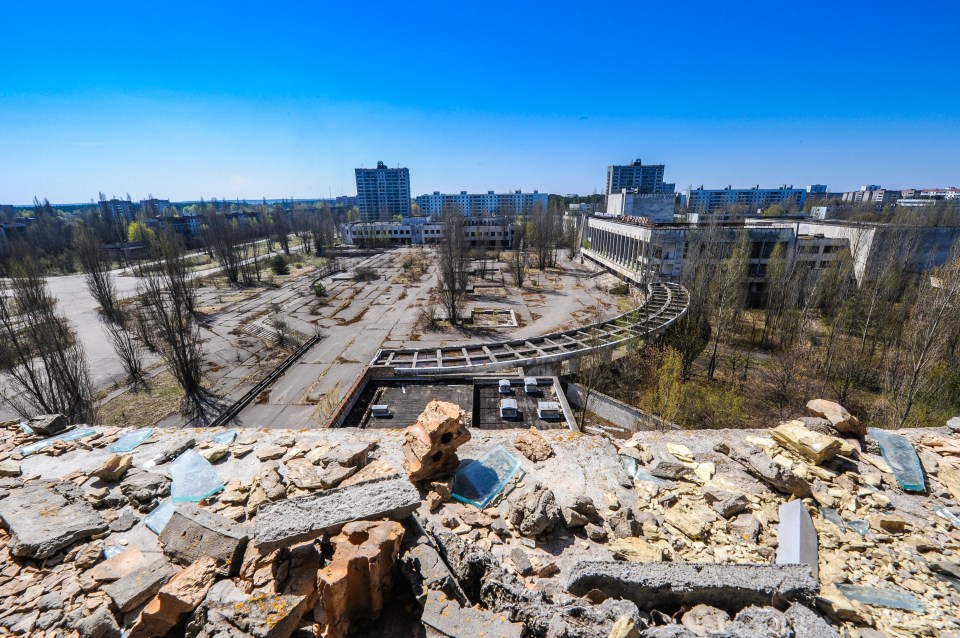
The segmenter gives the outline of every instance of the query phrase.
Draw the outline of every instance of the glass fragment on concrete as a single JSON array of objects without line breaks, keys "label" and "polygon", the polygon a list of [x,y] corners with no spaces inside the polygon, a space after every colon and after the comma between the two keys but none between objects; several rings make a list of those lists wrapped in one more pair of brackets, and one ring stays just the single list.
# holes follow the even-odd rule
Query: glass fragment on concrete
[{"label": "glass fragment on concrete", "polygon": [[23,456],[27,456],[47,447],[59,441],[71,441],[90,436],[97,433],[97,430],[88,428],[80,428],[61,433],[34,443],[29,444],[20,448],[19,453]]},{"label": "glass fragment on concrete", "polygon": [[454,474],[452,496],[459,501],[483,509],[499,495],[506,485],[516,474],[520,467],[520,461],[502,446],[496,446],[476,460],[461,468]]},{"label": "glass fragment on concrete", "polygon": [[222,445],[231,445],[236,439],[238,434],[236,430],[229,430],[213,436],[211,439],[213,442]]},{"label": "glass fragment on concrete", "polygon": [[848,529],[851,529],[860,535],[865,536],[869,530],[869,522],[864,520],[847,521],[845,524]]},{"label": "glass fragment on concrete", "polygon": [[846,525],[842,518],[835,509],[821,506],[819,510],[822,516],[827,520],[834,524],[842,530],[846,529]]},{"label": "glass fragment on concrete", "polygon": [[956,528],[960,528],[960,516],[958,516],[942,505],[934,509],[934,513],[946,520]]},{"label": "glass fragment on concrete", "polygon": [[116,453],[126,453],[131,451],[140,445],[150,437],[155,429],[151,428],[144,428],[131,431],[121,437],[109,447],[110,451]]},{"label": "glass fragment on concrete", "polygon": [[923,469],[914,447],[906,437],[884,430],[873,428],[868,430],[870,435],[878,441],[883,459],[891,468],[900,487],[906,491],[917,492],[925,492],[925,477]]},{"label": "glass fragment on concrete", "polygon": [[171,490],[171,495],[173,503],[186,502],[198,502],[222,490],[224,485],[213,466],[204,458],[192,449],[188,449],[179,456],[171,465],[169,471],[172,479]]},{"label": "glass fragment on concrete", "polygon": [[868,605],[919,612],[925,612],[925,606],[923,602],[914,596],[901,591],[846,584],[839,584],[835,586],[849,599]]},{"label": "glass fragment on concrete", "polygon": [[145,518],[145,523],[146,527],[158,535],[162,532],[173,513],[175,508],[170,499],[164,501],[148,514]]}]

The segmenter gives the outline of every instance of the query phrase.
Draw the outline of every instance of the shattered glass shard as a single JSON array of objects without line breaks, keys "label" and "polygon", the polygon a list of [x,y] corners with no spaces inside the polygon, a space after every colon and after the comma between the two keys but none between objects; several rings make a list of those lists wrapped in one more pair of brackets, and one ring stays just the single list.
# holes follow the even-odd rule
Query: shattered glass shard
[{"label": "shattered glass shard", "polygon": [[116,545],[108,545],[104,547],[103,554],[105,559],[109,559],[123,552],[124,548],[120,546]]},{"label": "shattered glass shard", "polygon": [[236,430],[229,430],[218,434],[211,437],[211,440],[215,443],[222,445],[231,445],[236,439],[238,434]]},{"label": "shattered glass shard", "polygon": [[865,536],[869,530],[870,526],[868,521],[862,520],[856,520],[854,521],[849,521],[845,523],[846,528],[851,529],[860,535]]},{"label": "shattered glass shard", "polygon": [[145,518],[145,526],[158,535],[162,532],[173,513],[175,508],[170,499],[164,501],[148,514]]},{"label": "shattered glass shard", "polygon": [[661,487],[667,487],[676,485],[673,482],[663,479],[654,476],[640,466],[634,458],[624,455],[620,455],[620,461],[628,477],[636,481],[644,481],[651,482]]},{"label": "shattered glass shard", "polygon": [[904,592],[893,590],[846,584],[836,584],[837,589],[849,599],[868,605],[919,612],[925,612],[925,604],[917,598]]},{"label": "shattered glass shard", "polygon": [[846,525],[845,523],[839,514],[835,509],[821,506],[819,510],[823,517],[834,524],[842,530],[846,529]]},{"label": "shattered glass shard", "polygon": [[173,503],[186,502],[198,502],[213,495],[223,489],[224,484],[211,464],[193,449],[188,449],[179,456],[171,465],[169,471],[172,479],[171,490],[171,495]]},{"label": "shattered glass shard", "polygon": [[109,447],[110,451],[116,453],[126,453],[131,451],[140,445],[153,434],[153,428],[144,428],[131,431],[121,437]]},{"label": "shattered glass shard", "polygon": [[904,491],[919,492],[925,491],[925,477],[923,469],[914,447],[906,437],[884,430],[869,428],[868,433],[879,442],[882,458],[891,467],[899,485]]},{"label": "shattered glass shard", "polygon": [[96,429],[82,428],[65,432],[22,447],[18,450],[22,456],[27,456],[47,447],[59,441],[71,441],[90,436],[97,433]]},{"label": "shattered glass shard", "polygon": [[944,506],[939,506],[933,510],[935,514],[951,523],[953,527],[960,528],[960,517],[953,513]]},{"label": "shattered glass shard", "polygon": [[501,446],[496,446],[476,460],[461,468],[454,474],[452,496],[459,501],[483,509],[503,490],[506,485],[516,474],[520,467],[519,460]]}]

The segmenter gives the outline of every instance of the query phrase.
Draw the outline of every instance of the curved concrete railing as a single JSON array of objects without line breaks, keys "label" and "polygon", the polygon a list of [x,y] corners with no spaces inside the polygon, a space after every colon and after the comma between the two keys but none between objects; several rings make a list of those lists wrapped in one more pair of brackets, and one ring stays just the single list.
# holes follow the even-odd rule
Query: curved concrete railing
[{"label": "curved concrete railing", "polygon": [[631,339],[647,338],[665,330],[687,312],[689,305],[689,293],[683,286],[674,283],[658,282],[647,285],[648,291],[647,299],[641,306],[608,320],[569,330],[526,339],[509,340],[430,349],[380,349],[371,363],[372,368],[390,368],[397,374],[457,374],[499,370],[504,368],[527,367],[549,364],[573,358],[591,350],[613,348]]}]

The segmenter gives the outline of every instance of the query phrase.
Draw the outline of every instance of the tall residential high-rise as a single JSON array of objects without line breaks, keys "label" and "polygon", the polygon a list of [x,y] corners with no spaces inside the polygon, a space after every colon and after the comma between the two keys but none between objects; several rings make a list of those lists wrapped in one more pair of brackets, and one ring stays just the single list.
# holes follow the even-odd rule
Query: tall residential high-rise
[{"label": "tall residential high-rise", "polygon": [[661,164],[651,165],[643,165],[641,160],[637,159],[629,165],[614,165],[608,166],[607,173],[606,189],[605,194],[620,193],[624,190],[641,194],[647,194],[674,193],[675,184],[663,182],[665,165]]},{"label": "tall residential high-rise", "polygon": [[411,213],[410,183],[408,168],[389,168],[382,162],[378,162],[375,169],[356,168],[357,203],[360,221],[389,221],[395,216],[409,217]]}]

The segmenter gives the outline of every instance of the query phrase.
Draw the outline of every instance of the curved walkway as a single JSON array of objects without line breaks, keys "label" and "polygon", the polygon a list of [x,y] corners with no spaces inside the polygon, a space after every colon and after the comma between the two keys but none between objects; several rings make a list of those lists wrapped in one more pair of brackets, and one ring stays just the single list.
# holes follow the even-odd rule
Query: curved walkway
[{"label": "curved walkway", "polygon": [[647,299],[641,306],[608,320],[569,330],[531,338],[429,349],[415,349],[379,350],[371,363],[372,368],[390,368],[397,374],[447,374],[472,373],[509,368],[545,365],[573,358],[591,350],[613,348],[631,339],[647,338],[663,331],[685,314],[689,306],[689,294],[685,288],[676,283],[658,282],[647,285],[648,291]]}]

